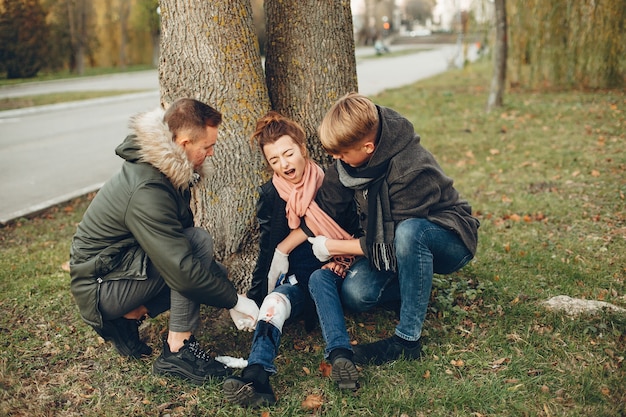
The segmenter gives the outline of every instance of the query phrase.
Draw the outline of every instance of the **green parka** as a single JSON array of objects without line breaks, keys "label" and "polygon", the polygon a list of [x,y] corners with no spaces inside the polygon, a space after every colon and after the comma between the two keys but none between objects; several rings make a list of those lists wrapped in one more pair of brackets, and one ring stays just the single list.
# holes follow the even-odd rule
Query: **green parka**
[{"label": "green parka", "polygon": [[196,302],[229,309],[235,306],[237,299],[236,288],[217,267],[207,271],[193,255],[191,247],[182,230],[193,226],[193,217],[190,207],[190,187],[204,172],[196,173],[182,148],[174,142],[167,126],[163,121],[164,111],[158,109],[132,117],[130,124],[132,132],[116,150],[117,155],[125,160],[120,171],[101,188],[87,210],[73,238],[70,251],[71,290],[83,319],[89,324],[98,328],[102,328],[102,317],[98,308],[100,286],[103,281],[124,279],[147,280],[147,263],[149,258],[169,287]]}]

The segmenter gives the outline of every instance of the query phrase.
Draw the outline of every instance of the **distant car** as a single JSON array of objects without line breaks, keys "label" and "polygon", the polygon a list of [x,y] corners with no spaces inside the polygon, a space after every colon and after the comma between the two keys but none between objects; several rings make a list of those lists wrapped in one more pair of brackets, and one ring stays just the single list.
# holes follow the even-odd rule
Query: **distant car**
[{"label": "distant car", "polygon": [[428,36],[432,34],[431,30],[427,29],[423,28],[425,29],[420,29],[414,30],[409,33],[411,37]]}]

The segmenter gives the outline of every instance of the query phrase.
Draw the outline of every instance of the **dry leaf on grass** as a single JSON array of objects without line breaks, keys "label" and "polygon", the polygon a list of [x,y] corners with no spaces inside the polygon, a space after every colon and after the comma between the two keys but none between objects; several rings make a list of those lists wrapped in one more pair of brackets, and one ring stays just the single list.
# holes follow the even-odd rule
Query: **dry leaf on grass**
[{"label": "dry leaf on grass", "polygon": [[315,410],[321,407],[324,403],[323,397],[320,395],[314,394],[312,394],[308,396],[307,397],[301,404],[302,408],[309,410]]},{"label": "dry leaf on grass", "polygon": [[332,365],[324,361],[323,360],[320,364],[319,369],[320,370],[323,377],[328,377],[331,375],[332,369]]}]

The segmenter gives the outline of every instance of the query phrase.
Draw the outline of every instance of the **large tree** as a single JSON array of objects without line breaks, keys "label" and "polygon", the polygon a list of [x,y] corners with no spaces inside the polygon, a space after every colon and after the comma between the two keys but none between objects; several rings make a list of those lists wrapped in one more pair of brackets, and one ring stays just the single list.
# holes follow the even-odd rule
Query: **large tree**
[{"label": "large tree", "polygon": [[257,254],[254,213],[257,196],[255,188],[268,178],[260,153],[248,143],[256,121],[272,107],[295,119],[305,127],[309,136],[309,146],[313,155],[321,158],[323,154],[316,138],[315,128],[332,102],[341,95],[357,88],[356,68],[349,1],[266,1],[268,35],[266,64],[268,76],[267,85],[253,25],[250,0],[236,0],[225,2],[188,2],[180,0],[160,0],[162,24],[159,75],[161,90],[161,101],[164,106],[181,96],[193,97],[216,106],[224,115],[215,155],[210,160],[215,169],[214,175],[199,187],[194,187],[194,207],[197,224],[208,229],[215,238],[217,256],[230,267],[231,279],[243,290],[249,285],[250,273]]},{"label": "large tree", "polygon": [[336,1],[287,1],[267,0],[265,6],[267,19],[266,74],[267,85],[272,108],[297,121],[305,128],[309,141],[309,151],[313,158],[324,164],[327,157],[318,144],[316,129],[328,108],[341,96],[348,92],[357,90],[356,66],[350,4],[348,0]]},{"label": "large tree", "polygon": [[162,23],[161,34],[161,57],[159,67],[159,77],[161,89],[161,101],[164,106],[181,97],[192,97],[211,104],[223,113],[224,118],[214,156],[208,159],[214,168],[214,175],[207,181],[194,188],[194,208],[197,224],[208,229],[213,234],[217,256],[230,267],[232,279],[242,287],[248,284],[245,280],[251,260],[242,258],[251,256],[250,250],[246,250],[244,241],[254,230],[253,214],[256,197],[255,192],[264,169],[257,151],[250,147],[248,139],[253,131],[256,119],[270,109],[258,47],[254,35],[249,1],[190,2],[175,0],[161,0],[160,7]]}]

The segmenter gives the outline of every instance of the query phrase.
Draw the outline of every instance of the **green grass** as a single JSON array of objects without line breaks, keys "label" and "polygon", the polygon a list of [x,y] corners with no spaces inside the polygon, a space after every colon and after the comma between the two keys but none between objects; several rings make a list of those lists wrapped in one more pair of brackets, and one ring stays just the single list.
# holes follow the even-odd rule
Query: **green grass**
[{"label": "green grass", "polygon": [[147,65],[133,65],[124,69],[117,67],[87,67],[82,75],[78,75],[67,70],[51,72],[47,72],[43,71],[38,73],[36,77],[30,78],[7,79],[5,74],[0,73],[0,86],[20,84],[24,83],[46,81],[64,79],[88,77],[89,76],[104,75],[125,72],[129,72],[142,71],[154,69],[154,67]]},{"label": "green grass", "polygon": [[[563,92],[507,91],[504,108],[485,114],[490,68],[481,63],[375,96],[376,103],[392,107],[412,120],[426,147],[433,152],[482,222],[477,258],[457,274],[437,276],[424,331],[426,358],[418,362],[399,361],[382,366],[365,366],[361,372],[361,387],[355,394],[340,392],[319,370],[324,342],[318,329],[307,335],[300,325],[287,325],[277,363],[279,373],[270,380],[280,401],[274,407],[251,411],[228,404],[222,398],[219,381],[197,387],[175,379],[152,376],[151,363],[160,350],[160,334],[167,326],[166,316],[150,320],[141,333],[157,351],[150,359],[124,360],[80,320],[69,292],[69,276],[61,267],[68,259],[69,241],[90,199],[85,197],[52,209],[37,218],[23,219],[0,230],[0,415],[25,416],[164,416],[260,416],[265,411],[274,416],[574,416],[618,416],[626,414],[626,316],[607,312],[594,316],[571,317],[544,309],[542,302],[555,295],[601,300],[626,308],[626,153],[626,95],[623,91]],[[224,312],[204,306],[201,342],[216,352],[246,357],[252,335],[236,332]],[[348,317],[349,332],[355,342],[367,342],[392,334],[396,317],[390,312],[376,311]],[[301,407],[308,395],[320,395],[323,403],[316,413]]]},{"label": "green grass", "polygon": [[0,98],[0,111],[46,105],[64,102],[75,101],[126,94],[141,92],[146,90],[112,90],[110,91],[88,91],[74,92],[54,93],[38,95],[26,96],[11,98]]}]

